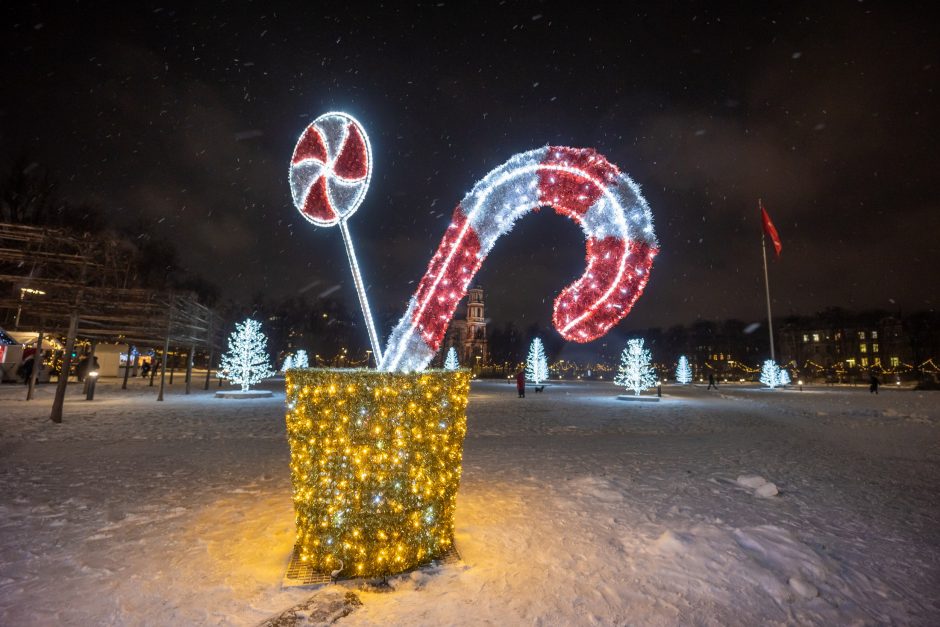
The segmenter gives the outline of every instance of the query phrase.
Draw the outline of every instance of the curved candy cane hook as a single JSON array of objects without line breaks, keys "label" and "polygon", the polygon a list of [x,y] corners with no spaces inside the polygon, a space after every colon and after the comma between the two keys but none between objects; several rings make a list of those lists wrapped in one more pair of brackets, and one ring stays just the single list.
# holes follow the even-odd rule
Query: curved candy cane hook
[{"label": "curved candy cane hook", "polygon": [[426,368],[439,348],[455,310],[485,258],[501,234],[508,232],[518,218],[545,205],[578,223],[586,235],[587,267],[583,275],[564,289],[554,301],[553,324],[567,341],[588,342],[601,336],[627,315],[645,286],[658,247],[653,228],[651,212],[637,185],[604,157],[590,149],[549,146],[519,154],[486,175],[456,207],[452,221],[406,311],[389,338],[380,369],[390,371],[411,371]]}]

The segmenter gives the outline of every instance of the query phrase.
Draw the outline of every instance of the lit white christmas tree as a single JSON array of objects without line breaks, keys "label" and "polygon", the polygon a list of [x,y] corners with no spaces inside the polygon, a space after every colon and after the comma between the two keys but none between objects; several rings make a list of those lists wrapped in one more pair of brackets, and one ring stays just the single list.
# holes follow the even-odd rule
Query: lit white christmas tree
[{"label": "lit white christmas tree", "polygon": [[682,355],[679,359],[676,371],[676,381],[680,384],[690,384],[693,378],[693,373],[686,355]]},{"label": "lit white christmas tree", "polygon": [[779,385],[784,386],[784,387],[790,384],[792,380],[787,369],[785,368],[780,368],[778,376]]},{"label": "lit white christmas tree", "polygon": [[222,356],[220,375],[236,384],[241,386],[243,392],[248,391],[252,385],[274,374],[269,364],[267,352],[267,338],[261,330],[260,322],[249,319],[241,323],[236,323],[236,330],[229,336],[228,347],[229,351]]},{"label": "lit white christmas tree", "polygon": [[641,391],[656,385],[657,381],[655,374],[651,366],[651,355],[649,350],[645,349],[643,339],[631,339],[622,353],[620,367],[613,383],[633,390],[635,396],[639,396]]},{"label": "lit white christmas tree", "polygon": [[548,365],[543,346],[540,338],[535,338],[532,342],[526,363],[526,367],[525,374],[527,379],[538,385],[548,378]]},{"label": "lit white christmas tree", "polygon": [[309,364],[307,352],[300,348],[296,353],[288,354],[285,358],[281,368],[281,372],[285,372],[289,369],[308,368]]},{"label": "lit white christmas tree", "polygon": [[449,371],[453,371],[459,369],[459,364],[456,349],[452,346],[448,349],[444,365],[444,369]]},{"label": "lit white christmas tree", "polygon": [[760,377],[760,382],[772,389],[781,384],[780,377],[780,369],[776,363],[772,360],[766,360],[763,364]]}]

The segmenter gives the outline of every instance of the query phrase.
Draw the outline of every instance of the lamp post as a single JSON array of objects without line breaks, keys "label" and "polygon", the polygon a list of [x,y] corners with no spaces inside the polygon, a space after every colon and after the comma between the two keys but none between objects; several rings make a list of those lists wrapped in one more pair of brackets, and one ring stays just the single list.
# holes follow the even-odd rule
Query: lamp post
[{"label": "lamp post", "polygon": [[14,329],[17,330],[19,326],[23,302],[26,294],[41,295],[45,295],[46,291],[31,288],[21,287],[20,290],[20,297],[14,322]]},{"label": "lamp post", "polygon": [[86,378],[87,383],[86,388],[86,400],[90,401],[94,399],[94,395],[96,383],[98,379],[98,374],[99,374],[97,370],[92,370],[87,373]]}]

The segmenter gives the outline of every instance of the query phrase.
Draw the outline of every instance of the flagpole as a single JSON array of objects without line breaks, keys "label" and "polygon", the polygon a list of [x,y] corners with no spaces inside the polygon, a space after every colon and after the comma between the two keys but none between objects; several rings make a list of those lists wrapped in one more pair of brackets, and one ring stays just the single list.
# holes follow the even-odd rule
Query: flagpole
[{"label": "flagpole", "polygon": [[[769,287],[769,280],[767,260],[764,228],[762,228],[762,251],[764,270],[766,296],[768,323],[770,346],[771,360],[775,362],[775,357],[773,331],[770,294]],[[762,202],[759,198],[759,208],[762,209]]]}]

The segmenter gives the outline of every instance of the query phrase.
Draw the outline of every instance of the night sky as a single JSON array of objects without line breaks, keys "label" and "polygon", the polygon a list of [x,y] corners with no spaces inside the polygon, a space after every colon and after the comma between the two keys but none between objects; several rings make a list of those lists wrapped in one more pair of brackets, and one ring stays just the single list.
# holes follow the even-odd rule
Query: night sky
[{"label": "night sky", "polygon": [[[323,112],[342,109],[358,117],[370,135],[375,167],[369,194],[350,223],[374,309],[401,312],[443,234],[454,207],[475,182],[515,153],[548,144],[594,147],[639,182],[652,208],[661,245],[648,288],[618,331],[728,317],[759,321],[764,314],[758,197],[762,197],[783,239],[783,256],[770,267],[776,315],[811,313],[830,305],[910,311],[937,307],[940,222],[935,190],[938,164],[938,37],[927,3],[813,2],[662,5],[653,7],[589,8],[590,4],[428,2],[354,8],[351,3],[227,3],[204,9],[156,4],[53,3],[3,8],[0,162],[5,169],[24,150],[59,179],[63,196],[99,205],[114,222],[131,226],[141,220],[176,240],[188,267],[219,285],[227,297],[246,300],[262,289],[274,298],[299,293],[343,298],[358,312],[339,231],[313,228],[293,208],[287,178],[293,144],[305,126]],[[544,211],[526,218],[498,244],[478,275],[493,323],[549,324],[552,299],[583,270],[583,234],[574,223]]]}]

